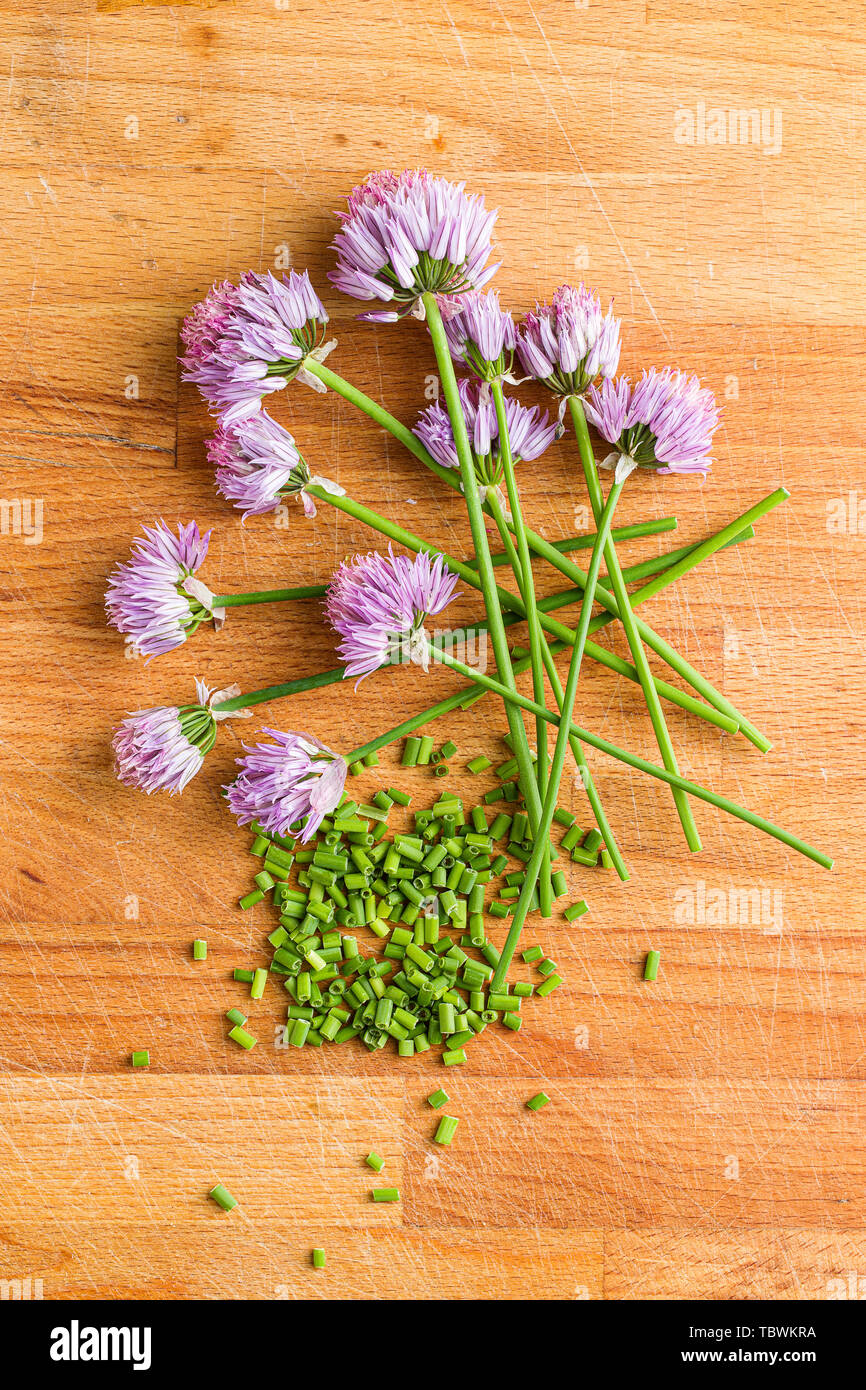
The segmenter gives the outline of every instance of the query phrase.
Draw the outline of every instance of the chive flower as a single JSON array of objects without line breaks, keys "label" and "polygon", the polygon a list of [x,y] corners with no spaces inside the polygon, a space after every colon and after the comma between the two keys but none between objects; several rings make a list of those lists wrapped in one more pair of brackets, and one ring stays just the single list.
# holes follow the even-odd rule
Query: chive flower
[{"label": "chive flower", "polygon": [[[463,380],[457,384],[472,451],[476,476],[483,501],[488,490],[500,488],[504,477],[502,468],[497,415],[487,383]],[[505,398],[505,410],[513,461],[535,461],[557,437],[557,425],[537,407],[527,408],[512,398]],[[459,469],[459,461],[448,411],[443,401],[437,400],[421,413],[413,431],[436,461],[443,467]]]},{"label": "chive flower", "polygon": [[203,621],[212,620],[220,627],[225,617],[225,609],[214,609],[210,590],[194,576],[206,557],[211,531],[201,534],[195,521],[179,526],[176,536],[161,519],[154,527],[144,527],[144,535],[133,544],[131,558],[127,563],[118,565],[110,577],[105,603],[109,624],[121,633],[134,650],[150,658],[182,645]]},{"label": "chive flower", "polygon": [[555,291],[550,305],[537,304],[534,312],[529,312],[518,330],[517,351],[524,368],[529,375],[542,381],[554,392],[565,397],[583,393],[596,377],[611,378],[617,370],[620,354],[620,320],[613,316],[611,306],[604,315],[598,295],[581,283],[576,289],[568,285],[561,286]]},{"label": "chive flower", "polygon": [[165,789],[172,795],[181,793],[200,769],[206,754],[213,746],[216,734],[217,718],[209,709],[214,697],[204,682],[196,680],[197,702],[183,707],[166,706],[140,710],[129,715],[116,729],[113,741],[116,775],[123,784],[151,793]]},{"label": "chive flower", "polygon": [[228,425],[222,421],[215,434],[206,444],[209,460],[215,469],[218,492],[243,511],[244,516],[260,514],[276,509],[285,497],[299,497],[306,517],[316,516],[315,501],[306,490],[312,483],[335,495],[344,495],[344,489],[331,480],[313,474],[299,452],[292,435],[262,410],[258,415]]},{"label": "chive flower", "polygon": [[455,360],[464,362],[476,376],[485,381],[509,379],[517,340],[516,328],[511,312],[500,307],[498,291],[490,290],[485,293],[471,291],[452,300],[443,299],[440,305],[446,336],[451,353]]},{"label": "chive flower", "polygon": [[487,265],[491,250],[491,233],[497,214],[486,210],[482,195],[466,195],[464,183],[454,183],[419,169],[395,174],[387,170],[368,175],[364,182],[352,190],[332,245],[337,254],[337,269],[328,276],[337,289],[355,298],[392,304],[395,308],[360,315],[369,322],[393,322],[409,312],[424,316],[417,303],[423,292],[451,295],[483,287],[499,267]]},{"label": "chive flower", "polygon": [[223,423],[230,423],[258,413],[263,395],[280,389],[303,372],[304,359],[313,354],[323,358],[330,345],[322,343],[329,316],[312,287],[307,272],[284,274],[279,281],[271,272],[263,274],[244,272],[237,287],[227,281],[217,284],[187,317],[180,332],[186,351],[181,359],[184,379],[193,382]]},{"label": "chive flower", "polygon": [[345,677],[363,677],[385,665],[408,661],[429,669],[429,643],[424,627],[425,619],[442,611],[453,598],[458,577],[449,571],[442,556],[420,553],[412,558],[394,554],[390,548],[387,556],[376,552],[356,556],[341,564],[329,586],[325,602],[327,617],[341,638],[339,653],[345,665]]},{"label": "chive flower", "polygon": [[267,834],[285,835],[297,822],[304,822],[299,837],[306,842],[315,834],[325,816],[335,809],[341,797],[347,773],[347,762],[312,735],[268,728],[262,730],[274,742],[244,746],[246,756],[238,760],[239,772],[234,782],[225,788],[230,809],[242,826],[255,821]]},{"label": "chive flower", "polygon": [[669,368],[645,371],[633,387],[627,378],[605,381],[587,391],[584,406],[587,417],[606,441],[615,446],[615,451],[603,461],[603,466],[615,467],[615,481],[621,481],[637,467],[650,468],[662,473],[706,473],[712,462],[709,452],[713,434],[719,422],[719,410],[712,391],[702,387],[697,376]]}]

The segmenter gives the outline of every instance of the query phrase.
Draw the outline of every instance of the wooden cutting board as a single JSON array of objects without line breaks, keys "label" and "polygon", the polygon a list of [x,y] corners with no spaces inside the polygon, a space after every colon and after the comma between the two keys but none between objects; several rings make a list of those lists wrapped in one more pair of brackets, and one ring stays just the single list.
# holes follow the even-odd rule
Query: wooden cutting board
[{"label": "wooden cutting board", "polygon": [[[691,0],[385,5],[253,1],[205,5],[2,1],[5,292],[1,304],[4,680],[0,690],[2,857],[0,1112],[0,1290],[64,1298],[822,1298],[856,1290],[866,1271],[863,824],[863,335],[862,167],[858,161],[864,46],[848,4],[747,1],[720,9]],[[233,613],[227,626],[151,663],[126,659],[101,610],[106,578],[143,523],[195,519],[215,529],[203,578],[221,592],[325,581],[341,557],[378,540],[325,508],[313,522],[240,521],[215,495],[203,448],[210,422],[176,368],[178,321],[214,279],[287,263],[309,268],[333,315],[337,368],[409,421],[436,384],[424,328],[356,325],[356,306],[327,290],[334,207],[368,169],[418,164],[466,182],[499,208],[500,290],[517,311],[582,276],[624,315],[624,370],[668,362],[698,371],[726,405],[708,481],[635,479],[619,509],[622,523],[676,514],[678,533],[623,545],[627,562],[712,534],[783,481],[792,500],[761,522],[755,539],[714,559],[646,606],[645,615],[773,738],[768,756],[673,709],[669,721],[682,769],[836,854],[832,875],[705,806],[697,811],[705,851],[687,855],[668,793],[598,757],[591,764],[633,874],[628,884],[570,865],[570,887],[592,905],[580,922],[533,922],[527,932],[561,963],[565,986],[530,1009],[520,1036],[489,1029],[445,1083],[462,1126],[452,1151],[436,1152],[426,1094],[444,1081],[440,1064],[342,1048],[291,1052],[273,1046],[282,1007],[273,991],[252,1013],[260,1045],[248,1056],[226,1042],[223,1010],[244,1000],[231,968],[261,962],[267,912],[236,910],[254,864],[218,796],[248,727],[229,725],[199,779],[176,801],[128,792],[112,780],[109,731],[126,710],[190,698],[193,677],[254,688],[335,663],[316,605]],[[472,549],[460,502],[342,401],[295,386],[275,406],[312,464],[366,502],[459,554]],[[346,747],[454,688],[452,676],[400,671],[270,708],[266,718]],[[586,498],[567,438],[521,472],[526,515],[551,540],[588,528]],[[589,663],[578,696],[583,724],[648,756],[655,748],[639,690]],[[499,761],[502,712],[488,699],[442,729],[460,745],[453,785],[469,798],[493,784],[458,770],[482,750]],[[401,1205],[372,1207],[364,1153],[382,1152]],[[395,771],[395,752],[381,769],[425,801],[433,778]],[[204,1194],[219,1179],[241,1200],[227,1217]],[[662,951],[658,983],[641,982],[647,948]],[[554,1103],[533,1116],[523,1102],[542,1086]],[[130,1051],[150,1049],[150,1071],[131,1073]],[[208,938],[208,961],[191,962],[192,937]],[[311,1246],[327,1247],[327,1270],[311,1271]],[[540,567],[539,589],[562,587]]]}]

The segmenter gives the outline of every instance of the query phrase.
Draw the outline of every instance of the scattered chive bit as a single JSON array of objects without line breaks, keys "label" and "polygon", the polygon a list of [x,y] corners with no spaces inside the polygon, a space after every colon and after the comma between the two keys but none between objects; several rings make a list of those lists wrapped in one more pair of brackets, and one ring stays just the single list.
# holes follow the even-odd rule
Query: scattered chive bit
[{"label": "scattered chive bit", "polygon": [[398,1188],[380,1188],[372,1190],[372,1199],[374,1203],[391,1203],[400,1201],[400,1194]]},{"label": "scattered chive bit", "polygon": [[565,919],[569,921],[574,921],[586,914],[589,910],[587,903],[582,899],[565,909],[564,914]]},{"label": "scattered chive bit", "polygon": [[457,752],[457,746],[453,741],[449,739],[442,746],[440,750],[441,757],[445,759],[451,759]]},{"label": "scattered chive bit", "polygon": [[247,1016],[239,1009],[232,1007],[226,1013],[227,1020],[233,1025],[243,1027],[247,1021]]},{"label": "scattered chive bit", "polygon": [[193,960],[199,961],[207,959],[207,944],[206,940],[196,938],[193,942]]},{"label": "scattered chive bit", "polygon": [[145,1068],[149,1066],[150,1062],[149,1050],[137,1050],[132,1052],[131,1057],[131,1063],[134,1068]]},{"label": "scattered chive bit", "polygon": [[534,1112],[538,1111],[550,1102],[550,1097],[542,1091],[536,1094],[526,1101],[526,1107]]},{"label": "scattered chive bit", "polygon": [[439,1088],[427,1097],[428,1103],[435,1109],[439,1109],[449,1102],[449,1097],[443,1089]]},{"label": "scattered chive bit", "polygon": [[457,1118],[446,1115],[442,1117],[434,1136],[434,1142],[443,1146],[450,1146],[459,1123]]},{"label": "scattered chive bit", "polygon": [[476,775],[488,769],[492,764],[491,760],[484,755],[478,755],[467,764],[467,770],[471,773]]},{"label": "scattered chive bit", "polygon": [[385,1165],[384,1159],[376,1153],[371,1151],[365,1158],[365,1163],[376,1172],[381,1172]]},{"label": "scattered chive bit", "polygon": [[229,1031],[229,1037],[238,1044],[245,1050],[250,1051],[256,1044],[256,1039],[238,1024]]},{"label": "scattered chive bit", "polygon": [[522,958],[526,963],[530,963],[543,959],[543,952],[541,946],[535,945],[522,950]]},{"label": "scattered chive bit", "polygon": [[232,1195],[222,1184],[216,1184],[208,1193],[209,1197],[220,1207],[225,1211],[229,1212],[235,1208],[238,1204],[237,1200]]},{"label": "scattered chive bit", "polygon": [[266,970],[262,968],[256,968],[250,988],[250,997],[253,999],[261,999],[263,996],[268,974]]},{"label": "scattered chive bit", "polygon": [[319,1269],[325,1268],[326,1262],[326,1254],[323,1248],[314,1247],[312,1251],[312,1264],[314,1268]]},{"label": "scattered chive bit", "polygon": [[647,954],[644,969],[643,977],[645,981],[655,981],[657,978],[660,959],[660,952],[651,949]]}]

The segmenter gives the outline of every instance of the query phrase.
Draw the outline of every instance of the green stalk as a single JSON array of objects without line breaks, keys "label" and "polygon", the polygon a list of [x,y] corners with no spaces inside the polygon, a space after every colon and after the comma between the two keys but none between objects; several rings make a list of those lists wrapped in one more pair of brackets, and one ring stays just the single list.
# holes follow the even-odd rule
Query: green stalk
[{"label": "green stalk", "polygon": [[[438,367],[460,467],[463,493],[478,564],[478,576],[488,618],[490,637],[497,671],[505,687],[510,691],[516,688],[500,605],[502,591],[496,585],[475,473],[475,468],[458,389],[457,380],[438,304],[434,294],[426,291],[421,297]],[[523,718],[513,706],[505,705],[519,770],[519,780],[533,830],[540,821],[541,803]]]},{"label": "green stalk", "polygon": [[614,512],[622,487],[614,483],[601,516],[596,518],[597,535],[590,562],[587,585],[585,590],[561,708],[561,716],[551,764],[550,776],[543,807],[540,826],[537,832],[514,914],[491,984],[491,991],[497,991],[505,980],[526,919],[549,841],[569,739],[570,728],[579,679],[581,665],[594,599],[595,588]]},{"label": "green stalk", "polygon": [[[330,387],[392,435],[432,472],[454,490],[460,491],[460,485],[453,471],[443,467],[434,460],[414,434],[381,406],[328,368],[308,358],[304,365]],[[644,624],[638,623],[642,638],[650,646],[717,709],[736,722],[741,731],[760,751],[765,752],[772,746],[769,740],[719,692],[667,643]],[[586,577],[574,565],[565,571],[561,566],[570,564],[557,549],[527,527],[527,539],[531,550],[549,561],[579,584]],[[597,589],[596,596],[599,602],[619,617],[615,599]],[[620,669],[597,654],[605,649],[587,644],[586,654],[615,670]],[[769,505],[773,506],[790,495],[781,488]],[[619,671],[630,679],[637,679],[637,672],[625,662],[628,669]],[[656,681],[656,687],[667,699],[672,697]]]},{"label": "green stalk", "polygon": [[[605,814],[582,748],[578,740],[570,738],[569,743],[599,830],[609,847],[612,860],[621,879],[626,882],[629,875]],[[554,664],[546,638],[541,634],[540,654],[558,706],[561,712],[564,696],[563,688]],[[499,529],[502,540],[511,559],[512,568],[516,570],[520,564],[501,507],[494,496],[491,500],[492,513]],[[537,605],[539,612],[550,612],[552,608],[562,606],[565,594],[554,596],[554,600],[541,600]],[[585,591],[572,590],[573,601],[582,600]]]},{"label": "green stalk", "polygon": [[[543,707],[546,702],[543,664],[541,652],[542,635],[537,607],[531,560],[520,503],[510,440],[502,382],[497,379],[491,385],[497,421],[501,463],[517,542],[517,568],[512,568],[526,608],[533,697]],[[548,777],[547,724],[539,717],[535,717],[537,754],[536,775],[540,801],[545,799]],[[543,855],[538,883],[541,915],[546,918],[552,914],[553,894],[551,879],[549,837],[546,833],[543,837]]]},{"label": "green stalk", "polygon": [[[825,868],[832,869],[833,861],[830,857],[762,817],[723,796],[634,754],[572,723],[569,731],[582,742],[629,766],[711,805],[761,830]],[[541,708],[526,696],[508,690],[492,678],[468,667],[448,655],[431,647],[431,654],[459,673],[533,715]],[[348,756],[351,761],[358,760],[372,750],[370,745],[365,745]],[[544,716],[551,723],[560,724],[559,716],[545,709]],[[384,746],[377,742],[376,747]]]},{"label": "green stalk", "polygon": [[265,590],[248,593],[217,595],[212,600],[212,607],[232,607],[322,597],[327,591],[327,585],[322,584],[283,589]]},{"label": "green stalk", "polygon": [[[608,541],[605,552],[607,567],[620,618],[634,662],[641,680],[648,711],[664,766],[669,772],[679,773],[673,746],[631,605],[627,589],[614,545]],[[577,397],[570,397],[569,402],[580,455],[594,516],[598,519],[603,513],[603,494],[598,475],[582,404]],[[688,799],[680,789],[674,789],[673,797],[689,849],[693,852],[701,850],[701,842]],[[614,482],[611,492],[618,486]]]},{"label": "green stalk", "polygon": [[[625,541],[677,530],[677,518],[672,516],[652,521],[613,528],[610,534],[615,541]],[[547,543],[561,554],[587,549],[591,551],[595,538],[595,533],[590,533]],[[496,553],[491,556],[494,568],[508,563],[507,555],[500,553]],[[465,562],[471,567],[476,569],[477,563],[473,557]],[[541,559],[540,555],[533,553],[532,559]]]}]

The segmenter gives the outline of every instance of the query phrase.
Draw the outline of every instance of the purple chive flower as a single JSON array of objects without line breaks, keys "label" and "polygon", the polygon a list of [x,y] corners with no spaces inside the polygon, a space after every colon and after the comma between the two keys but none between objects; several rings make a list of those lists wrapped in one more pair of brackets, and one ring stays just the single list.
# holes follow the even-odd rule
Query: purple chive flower
[{"label": "purple chive flower", "polygon": [[[463,380],[457,384],[472,449],[478,483],[483,488],[499,486],[503,479],[497,417],[490,392],[485,383]],[[505,409],[512,455],[515,462],[536,460],[556,438],[557,427],[538,407],[526,408],[513,398],[505,398]],[[459,469],[459,462],[447,409],[443,401],[437,400],[422,412],[413,431],[436,461],[445,467]]]},{"label": "purple chive flower", "polygon": [[366,676],[382,666],[408,660],[422,665],[426,670],[429,660],[428,639],[423,627],[425,617],[441,612],[453,598],[457,577],[448,570],[442,557],[421,553],[412,558],[394,555],[390,548],[387,556],[377,553],[356,556],[341,565],[330,584],[325,602],[327,617],[342,639],[338,651],[345,664],[345,677]]},{"label": "purple chive flower", "polygon": [[158,655],[183,644],[202,622],[214,617],[218,624],[224,617],[224,610],[214,610],[209,600],[213,597],[205,586],[193,577],[207,554],[210,531],[201,536],[195,521],[179,526],[176,537],[162,520],[153,527],[144,527],[144,536],[134,543],[130,560],[118,566],[110,577],[105,603],[109,624],[123,634],[136,651],[147,656]]},{"label": "purple chive flower", "polygon": [[205,755],[214,744],[217,721],[208,707],[211,692],[203,682],[196,680],[197,703],[182,707],[166,706],[137,711],[122,721],[114,734],[115,772],[122,784],[151,793],[164,789],[173,795],[181,792],[200,769]]},{"label": "purple chive flower", "polygon": [[510,372],[517,340],[516,328],[510,311],[500,308],[498,291],[490,290],[483,294],[476,291],[470,291],[452,301],[444,300],[441,305],[445,331],[451,353],[455,360],[463,360],[478,378],[488,381],[505,378]]},{"label": "purple chive flower", "polygon": [[290,731],[284,732],[268,728],[261,731],[269,735],[275,742],[244,745],[246,756],[238,761],[239,775],[226,789],[229,807],[242,826],[256,821],[267,833],[285,835],[296,822],[305,822],[299,838],[306,841],[313,836],[326,815],[335,809],[341,797],[347,773],[347,763],[313,736]]},{"label": "purple chive flower", "polygon": [[598,296],[582,284],[576,289],[565,284],[555,291],[551,305],[536,305],[535,311],[528,313],[518,332],[517,350],[524,368],[529,375],[545,382],[551,390],[564,396],[581,394],[596,377],[610,378],[615,374],[620,358],[620,321],[614,317],[610,307],[604,315]]},{"label": "purple chive flower", "polygon": [[215,468],[218,489],[224,497],[242,510],[245,516],[265,513],[278,507],[284,497],[299,496],[307,517],[316,516],[315,501],[305,490],[312,482],[339,496],[345,491],[332,481],[312,474],[297,448],[292,435],[263,411],[257,416],[237,422],[230,427],[222,423],[206,445],[209,460]]},{"label": "purple chive flower", "polygon": [[636,466],[652,468],[662,473],[706,473],[712,462],[709,452],[713,434],[719,422],[719,410],[712,391],[702,387],[697,376],[667,368],[646,370],[633,388],[627,378],[603,381],[599,387],[591,386],[585,397],[586,416],[606,441],[616,446],[619,457],[617,472],[618,481]]},{"label": "purple chive flower", "polygon": [[262,396],[285,386],[301,370],[304,359],[319,348],[329,316],[313,289],[307,272],[292,272],[278,281],[270,272],[261,275],[251,271],[243,274],[237,287],[227,281],[215,286],[187,317],[180,333],[187,351],[182,359],[184,380],[192,381],[224,424],[239,420],[259,412]]},{"label": "purple chive flower", "polygon": [[483,197],[464,193],[464,183],[456,184],[421,170],[406,170],[399,174],[383,171],[369,175],[364,183],[354,188],[347,200],[348,212],[338,214],[342,222],[332,244],[337,254],[337,269],[328,276],[336,288],[353,297],[396,305],[394,309],[360,316],[371,321],[394,321],[415,308],[421,293],[454,294],[483,287],[499,267],[486,265],[491,251],[491,233],[497,214],[486,210]]}]

